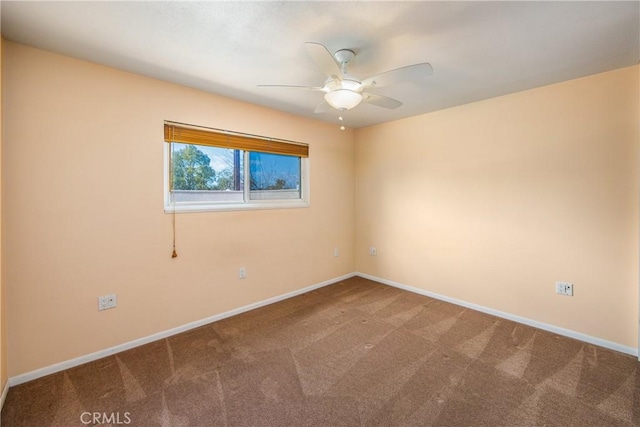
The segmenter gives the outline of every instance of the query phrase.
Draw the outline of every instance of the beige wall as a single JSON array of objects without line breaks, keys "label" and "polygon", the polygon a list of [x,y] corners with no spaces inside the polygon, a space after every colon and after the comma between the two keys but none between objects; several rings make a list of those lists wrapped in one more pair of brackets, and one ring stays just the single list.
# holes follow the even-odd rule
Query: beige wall
[{"label": "beige wall", "polygon": [[3,185],[2,174],[2,143],[3,139],[2,124],[3,119],[2,112],[2,72],[3,54],[2,50],[4,41],[0,36],[0,393],[4,388],[8,380],[7,369],[7,345],[6,304],[5,293],[4,266],[2,262],[3,257],[2,214],[2,189]]},{"label": "beige wall", "polygon": [[[354,133],[337,131],[337,127],[22,46],[4,41],[4,92],[2,164],[3,282],[11,305],[0,314],[1,328],[11,326],[0,338],[1,363],[9,362],[8,371],[0,367],[0,380],[77,357],[346,274],[355,270],[637,348],[638,296],[638,98],[640,70],[637,66],[364,129]],[[163,157],[162,124],[165,119],[307,142],[311,145],[311,208],[304,209],[178,214],[178,259],[171,260],[171,216],[163,213]],[[556,296],[553,289],[556,279],[575,282],[574,298]],[[97,312],[97,296],[117,292],[117,309]],[[246,266],[248,278],[237,280],[237,269]],[[368,257],[368,246],[377,246],[378,256]],[[340,257],[333,258],[333,247],[340,248]]]},{"label": "beige wall", "polygon": [[[165,330],[353,272],[355,268],[354,137],[351,131],[341,132],[336,125],[317,122],[7,42],[5,46],[5,132],[3,161],[6,283],[9,302],[9,376],[14,376]],[[177,259],[171,259],[171,216],[163,213],[163,123],[164,119],[310,143],[311,207],[300,209],[178,214],[177,219]],[[97,311],[97,296],[114,292],[119,296],[116,310]],[[248,278],[238,280],[238,267],[246,267]],[[333,248],[340,248],[340,258],[333,257]]]},{"label": "beige wall", "polygon": [[[635,348],[638,340],[638,216],[639,72],[635,66],[359,130],[356,134],[356,266],[361,272]],[[574,282],[574,298],[554,294],[557,280]],[[377,246],[377,257],[368,256],[368,246]]]}]

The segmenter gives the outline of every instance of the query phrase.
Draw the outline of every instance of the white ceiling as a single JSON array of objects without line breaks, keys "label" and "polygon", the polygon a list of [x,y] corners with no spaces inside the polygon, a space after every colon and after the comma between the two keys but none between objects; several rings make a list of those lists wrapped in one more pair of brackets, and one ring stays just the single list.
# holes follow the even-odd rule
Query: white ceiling
[{"label": "white ceiling", "polygon": [[371,91],[403,101],[404,105],[392,111],[364,103],[343,115],[349,127],[362,127],[636,64],[640,61],[640,1],[536,2],[433,2],[314,1],[292,2],[269,1],[157,2],[57,2],[1,1],[1,31],[6,39],[198,89],[300,115],[337,123],[338,111],[314,115],[314,109],[322,100],[322,93],[288,89],[258,88],[257,84],[283,84],[321,86],[325,79],[305,52],[304,41],[324,43],[332,52],[344,48],[353,49],[357,55],[350,65],[349,73],[364,78],[391,69],[425,61],[431,63],[435,73],[416,83],[407,83]]}]

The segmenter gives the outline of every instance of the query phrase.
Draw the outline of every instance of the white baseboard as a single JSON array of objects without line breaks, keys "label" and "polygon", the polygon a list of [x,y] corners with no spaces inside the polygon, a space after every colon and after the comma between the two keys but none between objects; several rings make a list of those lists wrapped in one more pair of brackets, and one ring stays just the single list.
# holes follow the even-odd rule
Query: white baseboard
[{"label": "white baseboard", "polygon": [[631,355],[638,356],[638,349],[630,347],[545,323],[442,295],[382,278],[358,272],[354,272],[291,292],[251,304],[148,336],[131,341],[109,348],[52,365],[9,378],[0,397],[0,410],[4,403],[9,387],[24,383],[32,380],[77,366],[180,333],[258,308],[278,302],[352,277],[358,276],[401,289],[472,309],[481,312],[503,318],[592,344]]},{"label": "white baseboard", "polygon": [[[2,394],[0,396],[0,411],[1,411],[4,405],[9,389],[10,385],[10,381],[6,381],[2,390]],[[1,423],[1,419],[0,421]]]},{"label": "white baseboard", "polygon": [[22,374],[10,378],[3,392],[2,401],[3,402],[9,387],[24,383],[35,379],[71,368],[155,341],[168,337],[233,316],[303,294],[328,285],[354,277],[356,273],[351,273],[297,290],[238,308],[177,327],[102,350]]},{"label": "white baseboard", "polygon": [[638,357],[638,349],[630,347],[581,333],[523,317],[504,312],[454,298],[449,297],[421,289],[363,273],[357,272],[355,275],[401,289],[451,303],[485,313],[544,330],[609,349],[624,353]]}]

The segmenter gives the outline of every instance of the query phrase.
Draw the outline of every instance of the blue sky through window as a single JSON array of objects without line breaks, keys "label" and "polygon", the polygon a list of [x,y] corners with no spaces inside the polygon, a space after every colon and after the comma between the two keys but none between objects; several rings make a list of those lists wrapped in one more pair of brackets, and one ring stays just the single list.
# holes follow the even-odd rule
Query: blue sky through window
[{"label": "blue sky through window", "polygon": [[279,189],[298,189],[300,182],[300,157],[256,152],[249,152],[250,164],[251,190]]},{"label": "blue sky through window", "polygon": [[[251,190],[280,189],[299,189],[301,177],[300,162],[300,157],[256,152],[255,152],[249,152],[249,158],[250,162]],[[203,152],[209,157],[211,166],[218,176],[223,171],[229,169],[233,170],[234,163],[233,158],[234,150],[225,148],[196,145],[197,149]],[[185,148],[189,144],[174,143],[174,152],[177,152]]]}]

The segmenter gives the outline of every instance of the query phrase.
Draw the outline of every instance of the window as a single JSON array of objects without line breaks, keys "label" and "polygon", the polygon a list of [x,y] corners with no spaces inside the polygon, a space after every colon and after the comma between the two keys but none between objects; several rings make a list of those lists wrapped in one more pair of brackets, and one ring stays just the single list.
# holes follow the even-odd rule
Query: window
[{"label": "window", "polygon": [[258,209],[302,207],[308,206],[308,145],[298,143],[167,122],[164,129],[166,145],[165,188],[165,211],[183,211]]}]

